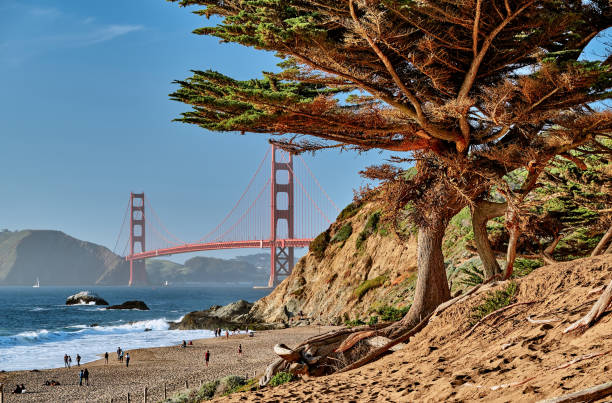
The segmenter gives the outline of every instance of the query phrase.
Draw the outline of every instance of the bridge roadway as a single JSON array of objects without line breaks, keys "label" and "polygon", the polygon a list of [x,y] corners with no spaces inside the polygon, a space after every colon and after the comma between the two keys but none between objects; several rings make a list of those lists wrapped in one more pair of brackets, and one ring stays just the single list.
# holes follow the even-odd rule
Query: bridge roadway
[{"label": "bridge roadway", "polygon": [[270,239],[264,240],[234,241],[206,243],[185,244],[179,246],[142,252],[126,256],[126,261],[138,260],[160,256],[164,256],[176,254],[194,252],[212,250],[244,248],[271,248],[274,244],[278,247],[308,247],[313,240],[311,237],[304,239],[278,239],[274,241]]}]

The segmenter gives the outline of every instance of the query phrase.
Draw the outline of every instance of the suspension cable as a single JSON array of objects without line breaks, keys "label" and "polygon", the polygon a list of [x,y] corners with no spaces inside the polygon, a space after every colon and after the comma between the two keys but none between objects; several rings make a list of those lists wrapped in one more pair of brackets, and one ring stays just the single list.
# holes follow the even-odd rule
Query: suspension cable
[{"label": "suspension cable", "polygon": [[125,225],[126,220],[128,213],[130,205],[131,199],[128,199],[128,203],[124,213],[123,220],[122,224],[121,225],[120,230],[117,237],[114,248],[113,249],[113,253],[116,253],[118,244]]},{"label": "suspension cable", "polygon": [[270,152],[270,148],[269,147],[264,157],[260,163],[255,173],[252,177],[245,190],[240,197],[228,214],[225,217],[217,226],[203,237],[195,242],[198,243],[203,241],[208,238],[218,230],[230,217],[236,209],[252,185],[254,181],[261,169],[264,163],[267,159],[267,157]]}]

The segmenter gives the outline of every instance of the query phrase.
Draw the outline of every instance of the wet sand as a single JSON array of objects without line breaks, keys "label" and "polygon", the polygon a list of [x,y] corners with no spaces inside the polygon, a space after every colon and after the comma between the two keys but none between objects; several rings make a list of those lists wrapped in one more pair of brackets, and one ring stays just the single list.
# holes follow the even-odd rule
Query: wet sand
[{"label": "wet sand", "polygon": [[[0,373],[0,382],[4,384],[4,402],[111,402],[125,402],[129,392],[131,401],[143,401],[144,390],[146,386],[150,402],[162,400],[165,383],[168,397],[180,389],[185,389],[185,380],[191,387],[229,375],[235,375],[252,377],[263,372],[266,366],[276,358],[271,348],[277,343],[284,343],[290,346],[296,345],[308,337],[328,331],[335,327],[314,326],[292,328],[280,330],[256,332],[254,338],[243,335],[230,335],[229,340],[224,337],[217,338],[194,340],[193,345],[186,348],[177,347],[166,347],[129,350],[131,358],[128,369],[124,363],[119,363],[115,352],[109,352],[109,364],[105,364],[103,359],[85,364],[80,367],[48,369],[49,370],[17,371]],[[90,385],[78,387],[78,371],[87,367],[90,374]],[[11,393],[16,384],[24,383],[28,393],[17,395]],[[61,386],[44,386],[45,380],[58,380]],[[207,348],[210,352],[210,362],[208,368],[204,363],[204,354]],[[242,344],[243,355],[238,354],[238,344]],[[58,357],[58,364],[62,365],[63,357]]]}]

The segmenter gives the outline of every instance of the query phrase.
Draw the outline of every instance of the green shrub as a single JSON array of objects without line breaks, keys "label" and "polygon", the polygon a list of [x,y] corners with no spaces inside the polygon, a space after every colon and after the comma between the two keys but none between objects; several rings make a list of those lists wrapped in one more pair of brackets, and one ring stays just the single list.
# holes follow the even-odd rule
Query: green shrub
[{"label": "green shrub", "polygon": [[309,247],[309,251],[319,260],[323,259],[325,251],[330,241],[329,229],[328,229],[317,236],[311,243]]},{"label": "green shrub", "polygon": [[352,217],[357,214],[361,207],[361,203],[351,202],[353,203],[348,204],[339,214],[336,219],[337,222],[345,220]]},{"label": "green shrub", "polygon": [[238,393],[252,390],[252,389],[257,387],[258,380],[257,378],[253,378],[248,380],[244,383],[244,385],[237,387],[234,389],[229,391],[224,395],[228,395],[232,393]]},{"label": "green shrub", "polygon": [[474,307],[471,312],[471,325],[473,325],[488,314],[493,312],[510,304],[516,293],[518,288],[517,282],[511,281],[505,289],[494,291],[496,292],[489,292],[484,300],[482,304]]},{"label": "green shrub", "polygon": [[356,318],[358,319],[351,320],[345,319],[345,323],[344,321],[345,326],[351,328],[349,327],[361,326],[365,324],[365,322],[360,319]]},{"label": "green shrub", "polygon": [[210,381],[212,382],[207,382],[203,384],[201,388],[196,392],[196,398],[199,400],[207,400],[212,398],[215,394],[215,392],[219,384],[219,381]]},{"label": "green shrub", "polygon": [[331,243],[342,242],[346,241],[350,236],[352,233],[353,229],[351,224],[350,222],[343,225],[339,231],[331,238]]},{"label": "green shrub", "polygon": [[279,372],[270,379],[269,385],[273,387],[281,385],[292,381],[295,380],[295,376],[293,374],[286,372]]},{"label": "green shrub", "polygon": [[229,375],[219,380],[219,384],[217,388],[217,394],[226,395],[236,390],[244,385],[246,381],[245,378],[239,376],[233,375]]},{"label": "green shrub", "polygon": [[474,286],[483,283],[485,275],[483,270],[472,263],[460,267],[460,272],[464,274],[459,283],[466,286]]},{"label": "green shrub", "polygon": [[367,238],[375,232],[377,228],[380,219],[380,215],[381,215],[380,211],[376,211],[369,217],[364,228],[360,233],[356,241],[356,248],[361,250],[361,247]]},{"label": "green shrub", "polygon": [[392,306],[381,306],[374,311],[380,315],[380,320],[384,322],[395,321],[402,319],[409,310],[411,306],[400,308],[396,308]]},{"label": "green shrub", "polygon": [[378,316],[371,316],[368,322],[368,325],[371,326],[375,325],[377,324],[379,320]]},{"label": "green shrub", "polygon": [[377,288],[384,284],[387,278],[386,275],[382,275],[370,280],[366,280],[357,287],[353,292],[354,297],[360,300],[362,296],[371,289]]},{"label": "green shrub", "polygon": [[543,265],[543,261],[536,259],[516,258],[514,265],[513,270],[512,278],[518,278],[523,277],[529,274],[536,269]]}]

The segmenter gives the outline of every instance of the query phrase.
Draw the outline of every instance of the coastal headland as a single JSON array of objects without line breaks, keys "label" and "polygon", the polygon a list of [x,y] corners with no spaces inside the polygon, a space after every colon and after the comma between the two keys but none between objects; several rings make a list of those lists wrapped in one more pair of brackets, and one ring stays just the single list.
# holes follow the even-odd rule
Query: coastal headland
[{"label": "coastal headland", "polygon": [[[109,351],[109,361],[106,365],[103,359],[69,368],[59,368],[43,370],[16,371],[0,373],[0,381],[4,386],[4,402],[93,402],[126,401],[129,392],[131,401],[142,401],[145,387],[150,401],[162,400],[165,383],[168,397],[185,387],[185,381],[189,387],[197,386],[202,382],[212,381],[230,375],[235,375],[252,377],[263,372],[267,365],[276,358],[272,347],[279,342],[294,346],[309,337],[334,329],[328,326],[312,326],[266,331],[258,331],[253,338],[243,334],[207,339],[193,340],[193,345],[182,348],[178,346],[129,350],[131,360],[128,367],[118,361],[115,351]],[[90,386],[78,386],[80,369],[88,368]],[[18,395],[10,393],[18,383],[26,386],[27,393]],[[207,368],[204,359],[205,350],[210,350],[210,362]],[[44,386],[47,380],[57,380],[60,386]],[[238,345],[242,345],[243,355],[238,354]],[[58,357],[58,366],[62,365],[62,357]],[[99,353],[103,356],[104,350]]]}]

